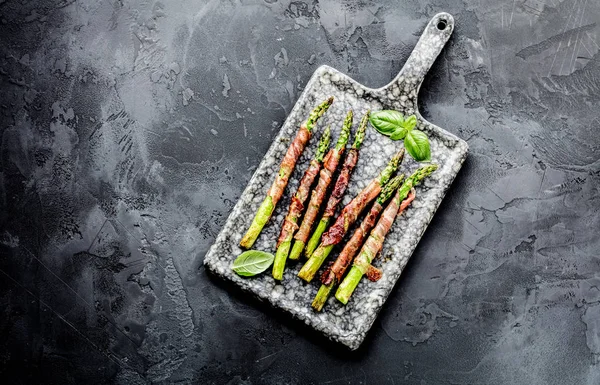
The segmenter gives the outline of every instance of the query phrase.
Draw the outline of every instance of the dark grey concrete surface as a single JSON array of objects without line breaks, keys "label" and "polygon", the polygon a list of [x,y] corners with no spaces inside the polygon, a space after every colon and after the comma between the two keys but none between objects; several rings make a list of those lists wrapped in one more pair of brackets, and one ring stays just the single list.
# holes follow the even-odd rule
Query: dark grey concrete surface
[{"label": "dark grey concrete surface", "polygon": [[[0,376],[9,383],[385,384],[600,384],[600,29],[600,3],[592,0],[411,1],[161,1],[0,1],[0,114],[2,135],[0,185]],[[250,300],[207,275],[201,264],[207,250],[313,70],[322,63],[336,67],[369,86],[383,86],[398,72],[428,19],[440,10],[452,13],[456,20],[455,34],[425,82],[420,95],[424,117],[469,141],[470,155],[362,348],[352,353],[265,306]]]}]

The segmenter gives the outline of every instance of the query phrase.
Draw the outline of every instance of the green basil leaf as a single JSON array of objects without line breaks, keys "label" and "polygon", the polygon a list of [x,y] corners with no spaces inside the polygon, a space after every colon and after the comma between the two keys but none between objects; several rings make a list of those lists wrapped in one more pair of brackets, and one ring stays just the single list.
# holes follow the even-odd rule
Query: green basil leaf
[{"label": "green basil leaf", "polygon": [[406,150],[415,160],[420,162],[425,161],[430,161],[431,159],[430,144],[427,135],[423,132],[415,129],[408,132],[404,140],[404,143]]},{"label": "green basil leaf", "polygon": [[385,135],[390,135],[395,132],[398,127],[399,129],[404,121],[404,117],[400,112],[393,110],[383,110],[371,113],[369,118],[370,122],[377,131]]},{"label": "green basil leaf", "polygon": [[390,136],[391,139],[394,140],[399,140],[404,139],[408,131],[406,128],[397,128]]},{"label": "green basil leaf", "polygon": [[263,272],[274,262],[274,255],[266,252],[255,250],[248,250],[239,255],[235,260],[232,266],[232,268],[238,275],[248,277],[254,276]]},{"label": "green basil leaf", "polygon": [[405,128],[409,131],[413,129],[414,129],[417,124],[417,119],[415,115],[412,115],[410,116],[404,120],[404,128]]}]

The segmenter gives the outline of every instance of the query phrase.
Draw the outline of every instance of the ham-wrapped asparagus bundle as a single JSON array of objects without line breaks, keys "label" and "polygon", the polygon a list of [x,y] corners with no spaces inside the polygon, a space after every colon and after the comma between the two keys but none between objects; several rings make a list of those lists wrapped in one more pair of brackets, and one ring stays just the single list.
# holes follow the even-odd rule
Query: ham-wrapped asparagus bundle
[{"label": "ham-wrapped asparagus bundle", "polygon": [[310,231],[316,219],[322,204],[326,196],[328,187],[337,168],[341,157],[344,153],[347,142],[349,138],[353,120],[353,113],[350,109],[343,123],[340,135],[335,147],[329,151],[325,159],[323,168],[320,172],[319,180],[312,194],[310,202],[299,229],[294,237],[295,241],[290,255],[290,259],[298,259],[310,234]]},{"label": "ham-wrapped asparagus bundle", "polygon": [[358,161],[359,155],[359,150],[365,137],[366,130],[369,118],[370,110],[363,117],[358,128],[353,145],[345,157],[344,162],[326,206],[324,213],[318,223],[317,227],[311,236],[305,248],[305,255],[308,259],[312,254],[319,244],[322,235],[333,219],[337,208],[348,186],[351,175]]},{"label": "ham-wrapped asparagus bundle", "polygon": [[278,280],[282,279],[286,259],[289,251],[292,238],[298,227],[297,223],[304,210],[304,205],[309,196],[311,187],[322,166],[324,156],[329,147],[331,136],[330,131],[330,127],[327,127],[322,136],[314,156],[300,181],[298,188],[294,196],[292,197],[288,212],[283,223],[277,245],[277,250],[274,261],[273,268],[273,277]]},{"label": "ham-wrapped asparagus bundle", "polygon": [[263,202],[259,208],[248,230],[240,242],[240,247],[250,249],[258,237],[263,228],[269,220],[288,183],[289,178],[293,172],[298,159],[303,152],[311,136],[314,126],[318,120],[327,110],[333,102],[333,97],[330,98],[315,108],[310,114],[307,120],[301,126],[296,136],[290,145],[282,161],[279,172],[276,177]]},{"label": "ham-wrapped asparagus bundle", "polygon": [[386,208],[361,249],[360,253],[355,259],[351,268],[348,274],[344,279],[336,292],[335,297],[345,305],[348,301],[363,275],[367,275],[367,278],[372,281],[376,281],[380,279],[382,274],[380,270],[374,267],[371,263],[381,251],[386,237],[396,217],[402,213],[410,204],[415,196],[414,186],[437,169],[437,165],[431,165],[422,167],[417,170],[407,179]]},{"label": "ham-wrapped asparagus bundle", "polygon": [[370,202],[371,202],[380,194],[381,190],[389,180],[391,176],[397,169],[404,156],[404,148],[390,160],[386,167],[379,176],[372,180],[369,185],[362,190],[348,205],[346,205],[329,230],[324,234],[318,247],[299,272],[298,276],[309,283],[312,280],[320,267],[336,244],[340,243],[349,229],[356,221],[358,217]]},{"label": "ham-wrapped asparagus bundle", "polygon": [[397,190],[404,178],[404,175],[399,175],[390,180],[382,190],[377,199],[376,199],[368,213],[345,246],[333,264],[322,274],[321,278],[322,284],[312,304],[313,308],[318,311],[321,310],[333,287],[342,280],[343,275],[355,256],[362,246],[365,239],[377,221],[379,216],[383,210],[385,204]]}]

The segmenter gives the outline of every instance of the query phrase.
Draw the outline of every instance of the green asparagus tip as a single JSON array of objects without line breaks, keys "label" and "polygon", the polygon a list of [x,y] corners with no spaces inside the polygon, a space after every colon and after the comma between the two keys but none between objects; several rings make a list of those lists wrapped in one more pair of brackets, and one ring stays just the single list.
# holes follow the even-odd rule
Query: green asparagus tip
[{"label": "green asparagus tip", "polygon": [[390,198],[400,185],[404,178],[404,173],[393,178],[386,183],[378,197],[377,202],[382,205]]},{"label": "green asparagus tip", "polygon": [[365,137],[365,136],[370,114],[370,110],[368,110],[361,120],[359,127],[357,131],[353,145],[353,148],[358,149],[360,148]]},{"label": "green asparagus tip", "polygon": [[320,139],[318,147],[315,155],[315,159],[319,162],[323,162],[324,155],[327,151],[329,147],[331,138],[331,133],[330,126],[328,126],[323,133],[323,134]]},{"label": "green asparagus tip", "polygon": [[399,152],[394,155],[386,167],[382,172],[380,176],[380,183],[383,187],[389,180],[391,176],[397,169],[399,165],[402,161],[404,156],[405,150],[401,149]]},{"label": "green asparagus tip", "polygon": [[430,164],[432,165],[425,166],[425,176],[428,176],[436,170],[437,170],[439,166],[436,164]]},{"label": "green asparagus tip", "polygon": [[438,166],[437,164],[431,164],[429,165],[420,167],[420,168],[415,171],[411,177],[410,177],[412,181],[413,187],[415,186],[421,181],[430,175],[436,170],[437,170]]},{"label": "green asparagus tip", "polygon": [[435,164],[425,166],[421,167],[414,172],[411,176],[407,178],[400,188],[397,195],[398,196],[393,199],[397,199],[399,203],[407,197],[409,192],[413,187],[417,185],[439,167]]},{"label": "green asparagus tip", "polygon": [[334,98],[331,97],[319,105],[310,113],[305,125],[308,131],[312,131],[316,122],[327,110],[333,102]]},{"label": "green asparagus tip", "polygon": [[352,125],[353,121],[353,111],[350,109],[343,123],[339,138],[336,145],[336,150],[342,150],[346,145],[349,139]]}]

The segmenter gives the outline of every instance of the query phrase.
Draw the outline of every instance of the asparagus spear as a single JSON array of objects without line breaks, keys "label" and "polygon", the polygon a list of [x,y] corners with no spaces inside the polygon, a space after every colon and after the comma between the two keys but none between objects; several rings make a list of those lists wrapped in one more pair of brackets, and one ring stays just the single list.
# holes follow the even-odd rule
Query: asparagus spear
[{"label": "asparagus spear", "polygon": [[300,182],[297,190],[290,204],[288,212],[282,226],[277,245],[277,250],[274,261],[273,268],[273,277],[278,280],[282,279],[286,260],[289,252],[290,246],[294,233],[298,228],[297,222],[299,218],[304,210],[304,205],[309,195],[310,189],[321,168],[325,153],[329,147],[331,136],[330,127],[327,127],[321,138],[313,160],[311,161]]},{"label": "asparagus spear", "polygon": [[322,235],[329,225],[335,214],[336,209],[344,194],[349,183],[350,176],[358,161],[359,150],[365,137],[366,130],[369,118],[370,111],[368,111],[362,119],[358,128],[352,148],[348,151],[341,170],[329,199],[325,210],[306,246],[305,251],[305,255],[308,259],[312,254],[319,244]]},{"label": "asparagus spear", "polygon": [[404,174],[395,177],[387,183],[372,206],[369,212],[360,225],[355,231],[350,240],[346,244],[333,265],[324,272],[321,278],[322,284],[312,304],[313,308],[320,311],[324,305],[332,289],[337,283],[341,281],[343,275],[359,250],[368,234],[375,224],[384,207],[384,205],[398,188],[404,178]]},{"label": "asparagus spear", "polygon": [[396,170],[404,155],[404,148],[390,160],[386,167],[377,178],[373,179],[368,186],[363,189],[349,204],[345,206],[335,222],[323,236],[319,246],[301,269],[298,276],[304,280],[310,282],[335,245],[341,242],[348,229],[352,226],[366,206],[378,196],[382,188],[389,180],[391,176]]},{"label": "asparagus spear", "polygon": [[330,150],[325,159],[323,168],[320,172],[319,182],[313,191],[310,202],[299,229],[294,237],[295,241],[290,255],[290,259],[298,259],[302,251],[309,236],[310,231],[318,214],[322,203],[325,198],[329,184],[334,173],[337,168],[339,161],[345,149],[349,137],[353,119],[353,113],[350,109],[343,123],[339,139],[334,149]]},{"label": "asparagus spear", "polygon": [[316,107],[310,114],[307,120],[301,126],[295,138],[289,147],[281,163],[279,172],[267,194],[265,199],[259,208],[250,227],[240,242],[240,247],[250,249],[271,216],[275,207],[282,195],[298,159],[304,150],[311,136],[314,126],[318,120],[327,110],[333,102],[333,97],[330,98]]},{"label": "asparagus spear", "polygon": [[371,280],[375,281],[379,280],[381,276],[381,271],[371,265],[372,260],[380,253],[386,236],[390,229],[396,216],[402,213],[415,197],[414,187],[423,179],[437,169],[437,165],[429,165],[420,168],[413,173],[404,183],[384,211],[376,226],[371,232],[368,238],[365,242],[359,254],[355,259],[349,272],[340,285],[335,296],[342,304],[346,304],[364,274]]}]

